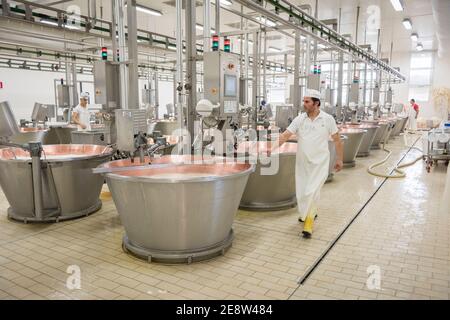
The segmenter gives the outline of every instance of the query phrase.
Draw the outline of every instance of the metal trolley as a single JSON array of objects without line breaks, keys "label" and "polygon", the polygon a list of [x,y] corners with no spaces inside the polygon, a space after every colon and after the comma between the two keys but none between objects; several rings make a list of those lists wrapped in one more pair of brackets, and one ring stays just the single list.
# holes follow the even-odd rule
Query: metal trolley
[{"label": "metal trolley", "polygon": [[431,167],[437,165],[439,161],[443,161],[447,166],[450,161],[450,126],[445,126],[447,127],[437,129],[433,129],[429,131],[426,137],[426,144],[423,144],[425,148],[423,158],[426,164],[426,168],[427,172],[431,172]]}]

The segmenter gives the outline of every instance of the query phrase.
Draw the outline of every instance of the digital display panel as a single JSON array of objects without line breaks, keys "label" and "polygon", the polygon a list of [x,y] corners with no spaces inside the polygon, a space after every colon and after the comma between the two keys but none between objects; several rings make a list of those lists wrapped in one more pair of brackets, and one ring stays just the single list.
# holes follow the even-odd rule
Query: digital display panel
[{"label": "digital display panel", "polygon": [[237,95],[237,77],[233,75],[224,75],[224,96],[227,97],[236,97]]}]

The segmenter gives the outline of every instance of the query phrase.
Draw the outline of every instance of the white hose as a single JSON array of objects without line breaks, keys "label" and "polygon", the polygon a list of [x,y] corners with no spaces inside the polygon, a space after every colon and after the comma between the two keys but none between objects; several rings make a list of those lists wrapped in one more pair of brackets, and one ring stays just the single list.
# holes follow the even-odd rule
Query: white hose
[{"label": "white hose", "polygon": [[[395,172],[398,174],[385,174],[374,172],[374,168],[378,167],[386,163],[392,155],[392,151],[385,148],[386,140],[387,142],[388,137],[386,137],[382,144],[383,144],[382,150],[389,154],[382,160],[376,163],[369,166],[367,170],[369,174],[379,177],[386,178],[402,178],[406,177],[406,173],[399,169],[413,165],[419,161],[423,159],[423,154],[412,161],[397,166],[393,168],[393,172]],[[413,146],[407,146],[406,141],[406,136],[404,136],[405,140],[405,144],[410,150],[413,149],[417,150],[423,153],[423,152],[420,148]],[[415,141],[417,142],[419,140],[419,139]]]}]

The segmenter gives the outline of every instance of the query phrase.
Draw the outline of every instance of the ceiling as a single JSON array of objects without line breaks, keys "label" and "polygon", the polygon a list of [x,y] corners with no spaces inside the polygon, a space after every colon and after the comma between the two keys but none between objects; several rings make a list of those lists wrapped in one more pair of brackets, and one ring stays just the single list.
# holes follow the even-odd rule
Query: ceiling
[{"label": "ceiling", "polygon": [[[320,20],[338,18],[341,10],[341,21],[340,30],[342,34],[352,34],[354,40],[355,35],[357,7],[360,6],[360,12],[358,44],[370,43],[375,49],[377,41],[377,31],[370,22],[374,21],[368,12],[368,8],[373,9],[373,6],[380,8],[381,49],[385,56],[389,53],[391,42],[395,43],[392,51],[397,52],[415,50],[415,44],[411,40],[410,36],[412,32],[418,33],[420,42],[424,45],[424,50],[437,50],[437,45],[432,10],[431,1],[417,0],[403,0],[405,10],[397,13],[393,8],[389,0],[318,0],[318,16]],[[138,3],[160,10],[165,14],[161,18],[139,13],[139,25],[153,31],[175,36],[175,8],[167,3],[174,3],[174,0],[138,0]],[[240,17],[222,10],[221,17],[221,31],[234,31],[229,25],[233,23],[239,25]],[[283,38],[268,45],[278,46],[282,49],[288,49],[287,45],[293,43],[291,39]],[[411,19],[413,26],[413,31],[408,31],[403,26],[401,21],[405,18]],[[305,0],[301,1],[291,0],[295,4],[309,4],[315,7],[315,0]],[[200,5],[197,10],[197,23],[203,23],[202,7]],[[238,11],[242,10],[239,4],[235,3],[231,7]],[[211,5],[211,18],[214,22],[214,6]],[[244,8],[246,14],[252,11]],[[110,1],[103,1],[104,4]]]},{"label": "ceiling", "polygon": [[[435,26],[433,17],[431,1],[417,0],[403,0],[405,10],[400,12],[394,10],[389,0],[318,0],[318,16],[320,20],[340,18],[340,34],[351,34],[354,42],[355,35],[357,7],[360,6],[360,13],[358,35],[358,44],[369,44],[376,50],[378,35],[378,28],[380,28],[381,46],[382,57],[389,57],[392,42],[394,53],[414,51],[416,43],[409,38],[412,32],[418,33],[420,41],[423,45],[425,50],[437,50],[438,42],[435,36]],[[175,37],[176,19],[174,0],[137,0],[138,3],[162,12],[163,16],[159,17],[138,12],[138,28]],[[273,47],[283,50],[292,50],[293,44],[293,39],[272,31],[268,36],[268,47]],[[239,29],[240,17],[225,10],[221,10],[220,20],[221,24],[221,31],[231,31]],[[97,0],[97,16],[106,20],[111,20],[111,0]],[[87,14],[87,0],[72,0],[54,6],[66,10],[69,6],[78,5],[81,9],[82,14]],[[203,24],[203,12],[202,1],[197,0],[199,5],[196,12],[197,16],[197,23]],[[403,26],[401,21],[406,18],[411,19],[413,27],[412,31],[406,30]],[[295,4],[309,4],[315,6],[315,0],[305,0],[301,1],[291,0]],[[231,7],[225,6],[223,7],[241,11],[241,6],[235,1]],[[215,6],[211,4],[211,25],[214,25],[214,12]],[[237,49],[239,45],[238,39],[232,39],[232,46]],[[379,7],[379,24],[377,19],[373,19],[373,12],[377,12]],[[243,7],[243,12],[247,14],[256,14],[250,10]],[[35,0],[43,3],[54,2],[56,0]],[[283,57],[279,56],[271,59],[283,61]],[[198,34],[203,33],[198,30]]]}]

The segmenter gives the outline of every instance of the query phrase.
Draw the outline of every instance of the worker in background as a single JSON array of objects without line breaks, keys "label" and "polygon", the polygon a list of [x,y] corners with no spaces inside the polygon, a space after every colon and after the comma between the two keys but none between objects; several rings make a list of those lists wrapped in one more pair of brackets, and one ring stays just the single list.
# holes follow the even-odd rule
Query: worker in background
[{"label": "worker in background", "polygon": [[296,117],[284,133],[280,135],[279,141],[272,147],[272,151],[290,139],[292,135],[297,135],[298,145],[297,150],[295,176],[296,182],[296,193],[300,217],[300,221],[304,222],[303,236],[308,237],[312,236],[313,224],[317,214],[317,203],[319,199],[321,189],[327,179],[329,172],[330,153],[328,146],[329,137],[331,136],[336,146],[337,158],[334,168],[338,173],[343,167],[343,147],[335,120],[332,116],[320,110],[321,101],[319,91],[315,90],[307,90],[303,102],[305,112]]},{"label": "worker in background", "polygon": [[419,106],[415,101],[415,99],[411,99],[410,102],[410,106],[408,109],[408,129],[414,131],[418,130],[417,129],[417,120],[419,112]]},{"label": "worker in background", "polygon": [[72,115],[72,119],[75,124],[77,124],[78,130],[79,131],[87,131],[91,130],[90,119],[90,113],[88,109],[89,93],[85,92],[84,92],[80,94],[80,102],[74,109]]}]

